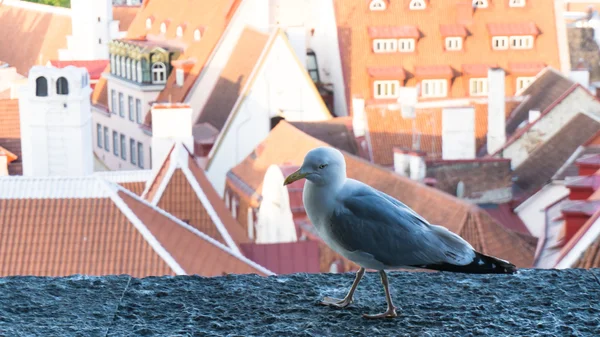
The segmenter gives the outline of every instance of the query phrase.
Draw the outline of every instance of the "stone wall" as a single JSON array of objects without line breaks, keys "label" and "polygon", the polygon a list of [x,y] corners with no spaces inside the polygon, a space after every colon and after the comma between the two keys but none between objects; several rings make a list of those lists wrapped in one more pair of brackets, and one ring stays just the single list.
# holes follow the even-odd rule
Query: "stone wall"
[{"label": "stone wall", "polygon": [[590,75],[590,82],[600,81],[600,49],[595,40],[594,39],[594,28],[567,28],[569,47],[571,67],[575,68],[581,58],[591,67]]}]

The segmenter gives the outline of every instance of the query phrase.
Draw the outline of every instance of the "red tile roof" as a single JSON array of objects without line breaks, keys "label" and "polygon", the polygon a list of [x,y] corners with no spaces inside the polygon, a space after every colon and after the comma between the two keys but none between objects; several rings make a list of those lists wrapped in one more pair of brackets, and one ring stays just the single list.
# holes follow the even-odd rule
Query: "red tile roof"
[{"label": "red tile roof", "polygon": [[369,37],[374,38],[418,38],[420,35],[419,30],[417,26],[412,26],[409,25],[405,26],[371,26],[367,28]]},{"label": "red tile roof", "polygon": [[404,80],[406,77],[406,73],[402,67],[368,67],[367,70],[368,74],[373,77],[378,79],[385,78]]},{"label": "red tile roof", "polygon": [[[347,163],[348,177],[357,179],[402,201],[419,213],[432,223],[442,225],[462,236],[476,248],[486,253],[508,259],[520,266],[532,266],[534,251],[529,244],[516,234],[507,230],[492,219],[487,213],[473,205],[403,177],[351,155],[344,153]],[[262,144],[260,153],[254,152],[230,171],[245,184],[260,194],[264,174],[270,165],[300,165],[306,153],[315,147],[328,145],[305,134],[283,120],[271,132]]]},{"label": "red tile roof", "polygon": [[93,60],[67,61],[51,60],[50,62],[52,66],[59,68],[63,68],[69,66],[82,67],[87,69],[90,75],[90,80],[97,80],[99,79],[109,63],[109,60]]},{"label": "red tile roof", "polygon": [[446,37],[458,36],[462,37],[466,37],[468,33],[464,25],[456,23],[457,24],[441,24],[439,25],[440,31],[441,36]]},{"label": "red tile roof", "polygon": [[524,22],[520,23],[488,23],[487,25],[488,31],[491,36],[512,36],[527,35],[531,35],[535,36],[539,34],[539,30],[534,22]]},{"label": "red tile roof", "polygon": [[523,75],[536,75],[546,67],[546,64],[543,62],[508,62],[508,70],[512,73]]},{"label": "red tile roof", "polygon": [[266,244],[247,243],[240,246],[245,256],[277,274],[308,273],[320,273],[319,256],[319,243],[316,241],[299,241],[297,242]]},{"label": "red tile roof", "polygon": [[467,75],[472,76],[474,76],[487,77],[488,73],[488,70],[497,66],[498,65],[482,64],[463,64],[462,67],[462,72]]},{"label": "red tile roof", "polygon": [[447,65],[430,65],[428,66],[415,66],[415,76],[420,78],[435,77],[439,77],[444,78],[453,77],[454,73],[453,69]]},{"label": "red tile roof", "polygon": [[[402,67],[408,73],[414,73],[416,66],[445,65],[459,71],[463,64],[489,63],[496,64],[508,71],[508,62],[541,62],[558,69],[560,65],[557,41],[557,33],[553,1],[539,1],[524,8],[512,8],[504,4],[494,5],[484,10],[473,11],[471,1],[467,1],[466,6],[457,1],[430,1],[426,10],[412,10],[398,2],[391,2],[384,11],[370,12],[366,1],[334,0],[341,60],[348,108],[351,111],[351,97],[362,97],[368,100],[374,98],[374,91],[366,69],[370,67]],[[535,39],[534,49],[528,50],[492,50],[488,24],[505,24],[509,27],[520,27],[530,29],[515,32],[533,32],[531,22],[542,32]],[[376,36],[393,36],[386,27],[411,27],[396,30],[410,30],[412,36],[420,35],[415,47],[415,51],[410,53],[373,53],[372,48],[372,39]],[[441,25],[450,25],[454,27],[461,22],[461,11],[466,8],[473,15],[468,26],[468,35],[463,42],[463,51],[446,51]],[[458,74],[448,89],[449,98],[461,98],[469,96],[468,77]],[[510,96],[516,92],[516,76],[508,72],[506,82],[506,94]],[[419,82],[419,78],[408,78],[405,85],[413,87]]]},{"label": "red tile roof", "polygon": [[113,5],[113,20],[119,21],[119,31],[127,31],[129,28],[137,13],[140,11],[141,7],[139,6],[115,5]]},{"label": "red tile roof", "polygon": [[9,164],[8,169],[10,175],[22,175],[21,146],[20,121],[18,99],[0,99],[0,145],[17,156],[16,160]]},{"label": "red tile roof", "polygon": [[530,231],[518,215],[514,212],[509,203],[504,203],[500,204],[483,204],[479,206],[482,208],[499,223],[508,229],[525,235],[531,236]]}]

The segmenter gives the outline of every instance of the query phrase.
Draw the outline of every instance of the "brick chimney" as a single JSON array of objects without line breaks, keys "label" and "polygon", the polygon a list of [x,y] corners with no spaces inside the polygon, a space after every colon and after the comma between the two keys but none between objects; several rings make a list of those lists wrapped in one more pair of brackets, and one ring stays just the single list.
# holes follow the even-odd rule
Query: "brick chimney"
[{"label": "brick chimney", "polygon": [[585,156],[576,160],[576,164],[578,168],[578,176],[587,176],[595,174],[600,168],[600,154],[594,154],[592,155]]},{"label": "brick chimney", "polygon": [[564,219],[564,226],[562,232],[562,237],[560,240],[560,245],[566,244],[600,208],[600,201],[571,201],[562,206],[561,212]]},{"label": "brick chimney", "polygon": [[505,110],[505,71],[501,68],[490,68],[488,71],[488,121],[487,148],[488,154],[493,154],[505,144],[506,140],[506,136],[505,125],[506,121]]},{"label": "brick chimney", "polygon": [[352,98],[352,122],[354,134],[357,138],[365,136],[366,128],[365,100],[362,98],[358,98],[354,97],[356,98]]},{"label": "brick chimney", "polygon": [[175,141],[179,141],[186,146],[189,151],[194,151],[194,140],[192,132],[192,109],[189,105],[180,103],[154,103],[151,108],[152,118],[152,165],[153,169],[158,170],[168,154]]}]

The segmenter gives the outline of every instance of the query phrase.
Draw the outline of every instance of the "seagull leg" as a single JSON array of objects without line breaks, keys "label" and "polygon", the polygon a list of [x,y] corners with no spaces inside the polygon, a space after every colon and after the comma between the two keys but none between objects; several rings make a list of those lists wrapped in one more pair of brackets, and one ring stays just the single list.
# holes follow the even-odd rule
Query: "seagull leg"
[{"label": "seagull leg", "polygon": [[361,267],[356,274],[355,279],[347,295],[342,299],[333,298],[329,297],[326,297],[319,303],[323,305],[333,306],[341,308],[345,308],[353,302],[353,295],[359,283],[365,272],[365,268]]},{"label": "seagull leg", "polygon": [[397,317],[396,308],[393,304],[392,299],[389,288],[388,278],[384,270],[379,271],[382,283],[385,291],[387,304],[387,308],[386,312],[379,314],[371,315],[367,314],[363,314],[363,317],[371,319],[386,318],[392,318]]}]

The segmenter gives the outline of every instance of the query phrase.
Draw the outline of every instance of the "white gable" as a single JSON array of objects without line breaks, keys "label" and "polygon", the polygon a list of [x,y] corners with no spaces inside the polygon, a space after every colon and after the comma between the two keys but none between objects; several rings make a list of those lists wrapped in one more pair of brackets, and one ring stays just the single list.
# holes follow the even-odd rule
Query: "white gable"
[{"label": "white gable", "polygon": [[385,0],[372,0],[369,5],[369,9],[373,11],[380,10],[384,10],[386,9],[386,5]]}]

